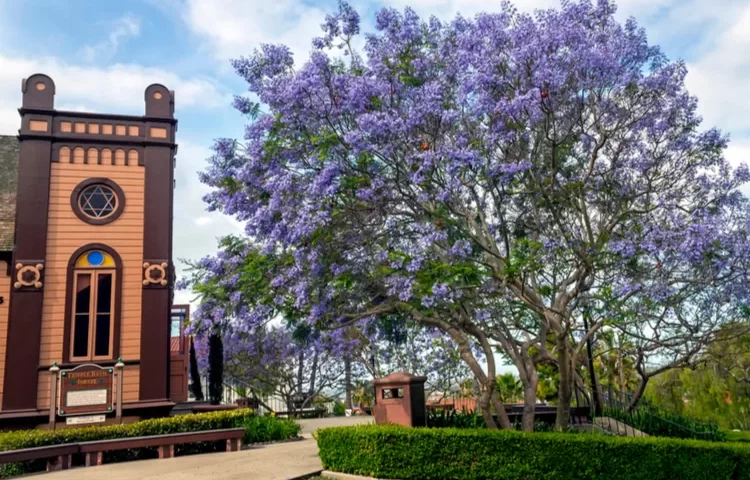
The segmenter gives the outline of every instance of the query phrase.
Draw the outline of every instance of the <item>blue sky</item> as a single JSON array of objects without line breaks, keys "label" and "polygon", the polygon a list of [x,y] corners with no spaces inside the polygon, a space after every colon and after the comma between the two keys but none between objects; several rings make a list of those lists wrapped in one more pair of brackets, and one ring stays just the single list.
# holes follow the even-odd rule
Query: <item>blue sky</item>
[{"label": "blue sky", "polygon": [[[292,47],[298,61],[304,58],[325,14],[335,9],[335,1],[281,0],[0,0],[0,134],[14,134],[19,127],[20,80],[36,72],[48,73],[57,83],[56,108],[61,109],[143,114],[143,91],[149,83],[159,82],[176,91],[176,113],[179,119],[174,241],[176,258],[195,258],[214,252],[217,236],[242,230],[239,224],[224,216],[206,213],[200,198],[205,189],[197,182],[196,172],[202,169],[212,139],[221,136],[241,137],[244,119],[230,108],[232,95],[243,93],[245,87],[229,67],[229,59],[252,52],[260,43],[284,43]],[[659,44],[670,58],[686,60],[689,70],[688,87],[700,100],[700,108],[707,125],[717,125],[733,137],[728,156],[734,163],[750,159],[750,23],[750,2],[743,0],[619,0],[621,20],[633,15],[647,29],[651,43]],[[363,16],[363,30],[372,30],[373,13],[382,6],[411,6],[421,14],[450,18],[458,11],[465,15],[499,9],[500,0],[382,0],[378,3],[356,0],[351,2]],[[515,0],[520,11],[559,6],[559,0]],[[189,300],[188,293],[177,294],[177,301]]]}]

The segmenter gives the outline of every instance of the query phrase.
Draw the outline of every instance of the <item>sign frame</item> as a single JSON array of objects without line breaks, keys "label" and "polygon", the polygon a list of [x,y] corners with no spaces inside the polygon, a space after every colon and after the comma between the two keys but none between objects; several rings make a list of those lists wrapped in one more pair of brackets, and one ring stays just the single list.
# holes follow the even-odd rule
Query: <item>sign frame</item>
[{"label": "sign frame", "polygon": [[[59,385],[58,416],[78,416],[102,414],[108,414],[114,412],[114,367],[104,367],[91,363],[85,363],[71,369],[61,370],[59,374]],[[99,391],[106,390],[106,402],[89,405],[81,405],[67,406],[68,393],[74,392]],[[86,386],[81,387],[78,383],[82,379],[86,379]]]}]

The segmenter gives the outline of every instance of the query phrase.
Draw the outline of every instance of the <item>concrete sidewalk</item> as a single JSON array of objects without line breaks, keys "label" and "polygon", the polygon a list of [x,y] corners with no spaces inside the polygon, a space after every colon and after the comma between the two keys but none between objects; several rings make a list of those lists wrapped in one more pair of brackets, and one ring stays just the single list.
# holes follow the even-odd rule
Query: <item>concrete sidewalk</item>
[{"label": "concrete sidewalk", "polygon": [[285,480],[322,470],[322,466],[317,454],[317,445],[314,439],[305,438],[304,440],[269,445],[236,452],[228,452],[185,456],[161,460],[157,459],[126,462],[93,467],[78,468],[46,474],[43,478],[47,480]]},{"label": "concrete sidewalk", "polygon": [[144,460],[112,464],[95,467],[79,468],[46,474],[43,478],[47,480],[285,480],[323,470],[318,455],[317,442],[311,438],[313,432],[320,428],[335,426],[347,426],[373,422],[371,417],[336,417],[320,419],[300,420],[303,440],[287,442],[255,447],[239,452],[220,453],[193,455],[161,460]]},{"label": "concrete sidewalk", "polygon": [[369,416],[353,416],[351,417],[333,417],[317,419],[308,419],[298,420],[298,422],[302,428],[301,434],[306,437],[317,429],[331,427],[360,425],[374,423],[373,417]]}]

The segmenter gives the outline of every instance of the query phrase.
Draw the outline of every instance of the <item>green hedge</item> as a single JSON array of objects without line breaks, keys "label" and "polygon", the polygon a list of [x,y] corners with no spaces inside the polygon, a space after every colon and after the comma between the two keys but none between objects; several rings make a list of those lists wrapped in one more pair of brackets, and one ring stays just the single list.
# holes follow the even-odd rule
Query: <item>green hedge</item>
[{"label": "green hedge", "polygon": [[614,480],[618,479],[637,480],[729,480],[750,479],[750,446],[661,438],[634,438],[593,435],[573,435],[561,433],[540,433],[528,434],[519,432],[457,429],[406,428],[394,426],[330,427],[316,432],[320,457],[325,468],[337,472],[406,480]]},{"label": "green hedge", "polygon": [[[123,425],[96,426],[80,428],[62,428],[54,431],[42,430],[20,430],[0,434],[0,451],[4,451],[59,444],[108,439],[134,437],[230,428],[246,428],[243,443],[260,443],[287,439],[296,437],[302,427],[292,420],[256,416],[250,408],[236,410],[184,415],[145,420]],[[157,457],[157,450],[152,448],[110,452],[105,452],[105,462],[114,462]],[[46,461],[34,461],[0,466],[0,478],[43,470],[46,465]],[[192,445],[176,445],[176,455],[220,451],[224,449],[224,442],[206,442]],[[74,458],[74,463],[82,460]]]},{"label": "green hedge", "polygon": [[725,431],[726,440],[730,442],[737,442],[750,443],[750,431],[737,431],[739,432],[731,431]]}]

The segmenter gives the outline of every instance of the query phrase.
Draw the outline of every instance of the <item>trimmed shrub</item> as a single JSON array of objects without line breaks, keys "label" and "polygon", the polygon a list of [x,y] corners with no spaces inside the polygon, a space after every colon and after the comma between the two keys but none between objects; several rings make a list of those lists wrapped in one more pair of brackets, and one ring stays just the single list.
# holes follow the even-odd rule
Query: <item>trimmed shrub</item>
[{"label": "trimmed shrub", "polygon": [[[301,427],[292,420],[256,416],[251,408],[235,410],[184,415],[145,420],[123,425],[96,426],[80,428],[63,428],[55,431],[41,430],[20,430],[0,434],[0,451],[12,450],[68,443],[109,439],[158,435],[230,428],[245,428],[244,443],[260,443],[297,437]],[[105,462],[114,462],[158,457],[157,450],[153,448],[111,452],[105,452]],[[45,469],[46,461],[33,461],[14,464],[7,464],[0,466],[0,478],[43,470]],[[203,442],[201,443],[175,446],[176,455],[217,451],[223,451],[225,442]]]},{"label": "trimmed shrub", "polygon": [[316,433],[320,457],[325,468],[337,472],[406,480],[590,480],[615,479],[642,480],[725,480],[750,479],[750,446],[661,438],[634,438],[591,435],[572,435],[561,433],[525,433],[510,431],[410,428],[394,426],[331,427]]},{"label": "trimmed shrub", "polygon": [[726,440],[730,442],[735,442],[750,443],[750,431],[725,431]]}]

